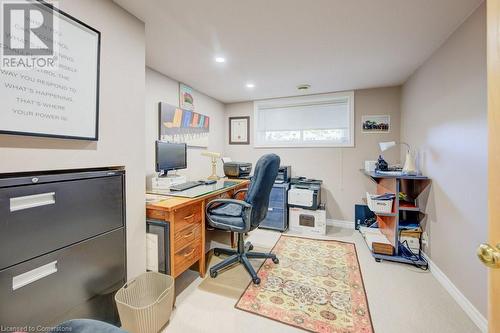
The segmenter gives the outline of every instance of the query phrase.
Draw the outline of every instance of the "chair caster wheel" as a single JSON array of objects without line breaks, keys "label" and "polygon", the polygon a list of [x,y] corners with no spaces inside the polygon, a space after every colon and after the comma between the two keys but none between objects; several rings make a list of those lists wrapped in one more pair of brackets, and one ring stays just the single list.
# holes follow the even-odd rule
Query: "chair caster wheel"
[{"label": "chair caster wheel", "polygon": [[382,260],[383,259],[375,259],[375,261],[380,263]]},{"label": "chair caster wheel", "polygon": [[256,277],[257,278],[252,279],[253,283],[257,285],[259,285],[261,281],[260,278]]},{"label": "chair caster wheel", "polygon": [[221,253],[219,251],[215,250],[214,249],[213,254],[218,257],[219,257]]},{"label": "chair caster wheel", "polygon": [[276,256],[275,258],[272,258],[273,263],[275,264],[279,264],[279,260]]},{"label": "chair caster wheel", "polygon": [[210,271],[210,277],[212,278],[216,278],[218,274],[216,271]]},{"label": "chair caster wheel", "polygon": [[254,247],[251,243],[249,246],[249,251],[253,250],[254,248]]}]

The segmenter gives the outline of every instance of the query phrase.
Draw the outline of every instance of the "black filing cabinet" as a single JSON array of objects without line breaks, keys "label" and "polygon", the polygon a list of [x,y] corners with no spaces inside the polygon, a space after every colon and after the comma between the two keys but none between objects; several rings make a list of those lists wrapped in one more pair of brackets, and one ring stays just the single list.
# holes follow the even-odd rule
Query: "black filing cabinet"
[{"label": "black filing cabinet", "polygon": [[0,175],[0,324],[7,326],[40,326],[53,325],[65,320],[75,318],[91,318],[114,323],[118,321],[113,295],[126,282],[125,213],[125,170],[107,168],[103,169]]},{"label": "black filing cabinet", "polygon": [[268,210],[265,220],[260,223],[260,228],[271,229],[280,231],[284,231],[288,229],[288,219],[287,198],[287,194],[289,187],[289,183],[275,183],[272,189],[270,196]]}]

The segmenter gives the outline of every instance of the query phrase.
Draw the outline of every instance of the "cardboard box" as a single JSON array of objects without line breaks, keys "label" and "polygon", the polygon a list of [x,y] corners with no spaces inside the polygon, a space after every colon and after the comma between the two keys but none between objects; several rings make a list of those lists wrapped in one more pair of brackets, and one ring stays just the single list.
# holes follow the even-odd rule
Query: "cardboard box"
[{"label": "cardboard box", "polygon": [[290,231],[300,234],[309,235],[326,235],[326,210],[322,209],[318,210],[309,210],[296,207],[289,207],[289,227]]}]

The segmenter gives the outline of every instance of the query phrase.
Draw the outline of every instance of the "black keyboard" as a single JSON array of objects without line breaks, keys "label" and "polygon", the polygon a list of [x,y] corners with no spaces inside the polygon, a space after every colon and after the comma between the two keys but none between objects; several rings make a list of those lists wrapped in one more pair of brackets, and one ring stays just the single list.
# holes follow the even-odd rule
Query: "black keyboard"
[{"label": "black keyboard", "polygon": [[170,187],[170,191],[182,191],[195,187],[199,186],[203,184],[203,182],[197,181],[191,181],[175,185]]}]

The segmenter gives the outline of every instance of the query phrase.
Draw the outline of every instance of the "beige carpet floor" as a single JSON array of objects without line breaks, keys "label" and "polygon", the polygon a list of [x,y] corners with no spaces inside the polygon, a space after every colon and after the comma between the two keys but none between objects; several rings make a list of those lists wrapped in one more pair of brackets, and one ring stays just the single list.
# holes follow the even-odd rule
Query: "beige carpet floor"
[{"label": "beige carpet floor", "polygon": [[[248,285],[250,279],[243,265],[235,265],[230,268],[220,273],[215,279],[209,278],[203,279],[199,286],[199,289],[204,291],[231,298],[236,300],[240,298],[241,295]],[[219,257],[211,255],[209,260],[209,264],[207,267],[214,265],[228,257],[223,255]],[[251,260],[252,265],[257,272],[263,262],[263,260]],[[255,247],[253,251],[260,252],[266,252],[270,249],[262,247]]]},{"label": "beige carpet floor", "polygon": [[[371,256],[361,236],[357,231],[329,226],[326,238],[352,242],[356,244],[374,328],[376,333],[474,333],[480,331],[447,292],[430,273],[420,271],[410,266],[386,262],[376,263]],[[222,273],[215,279],[211,279],[208,275],[202,280],[196,272],[188,271],[176,279],[176,305],[169,323],[165,329],[164,333],[229,332],[270,332],[305,332],[272,320],[233,308],[235,304],[251,279],[240,265]],[[279,237],[281,233],[258,229],[250,233],[247,240],[251,241],[257,250],[271,249]],[[228,239],[227,234],[212,232],[210,246],[224,246]],[[211,255],[209,266],[221,260]],[[255,260],[254,265],[257,269],[263,261]]]}]

